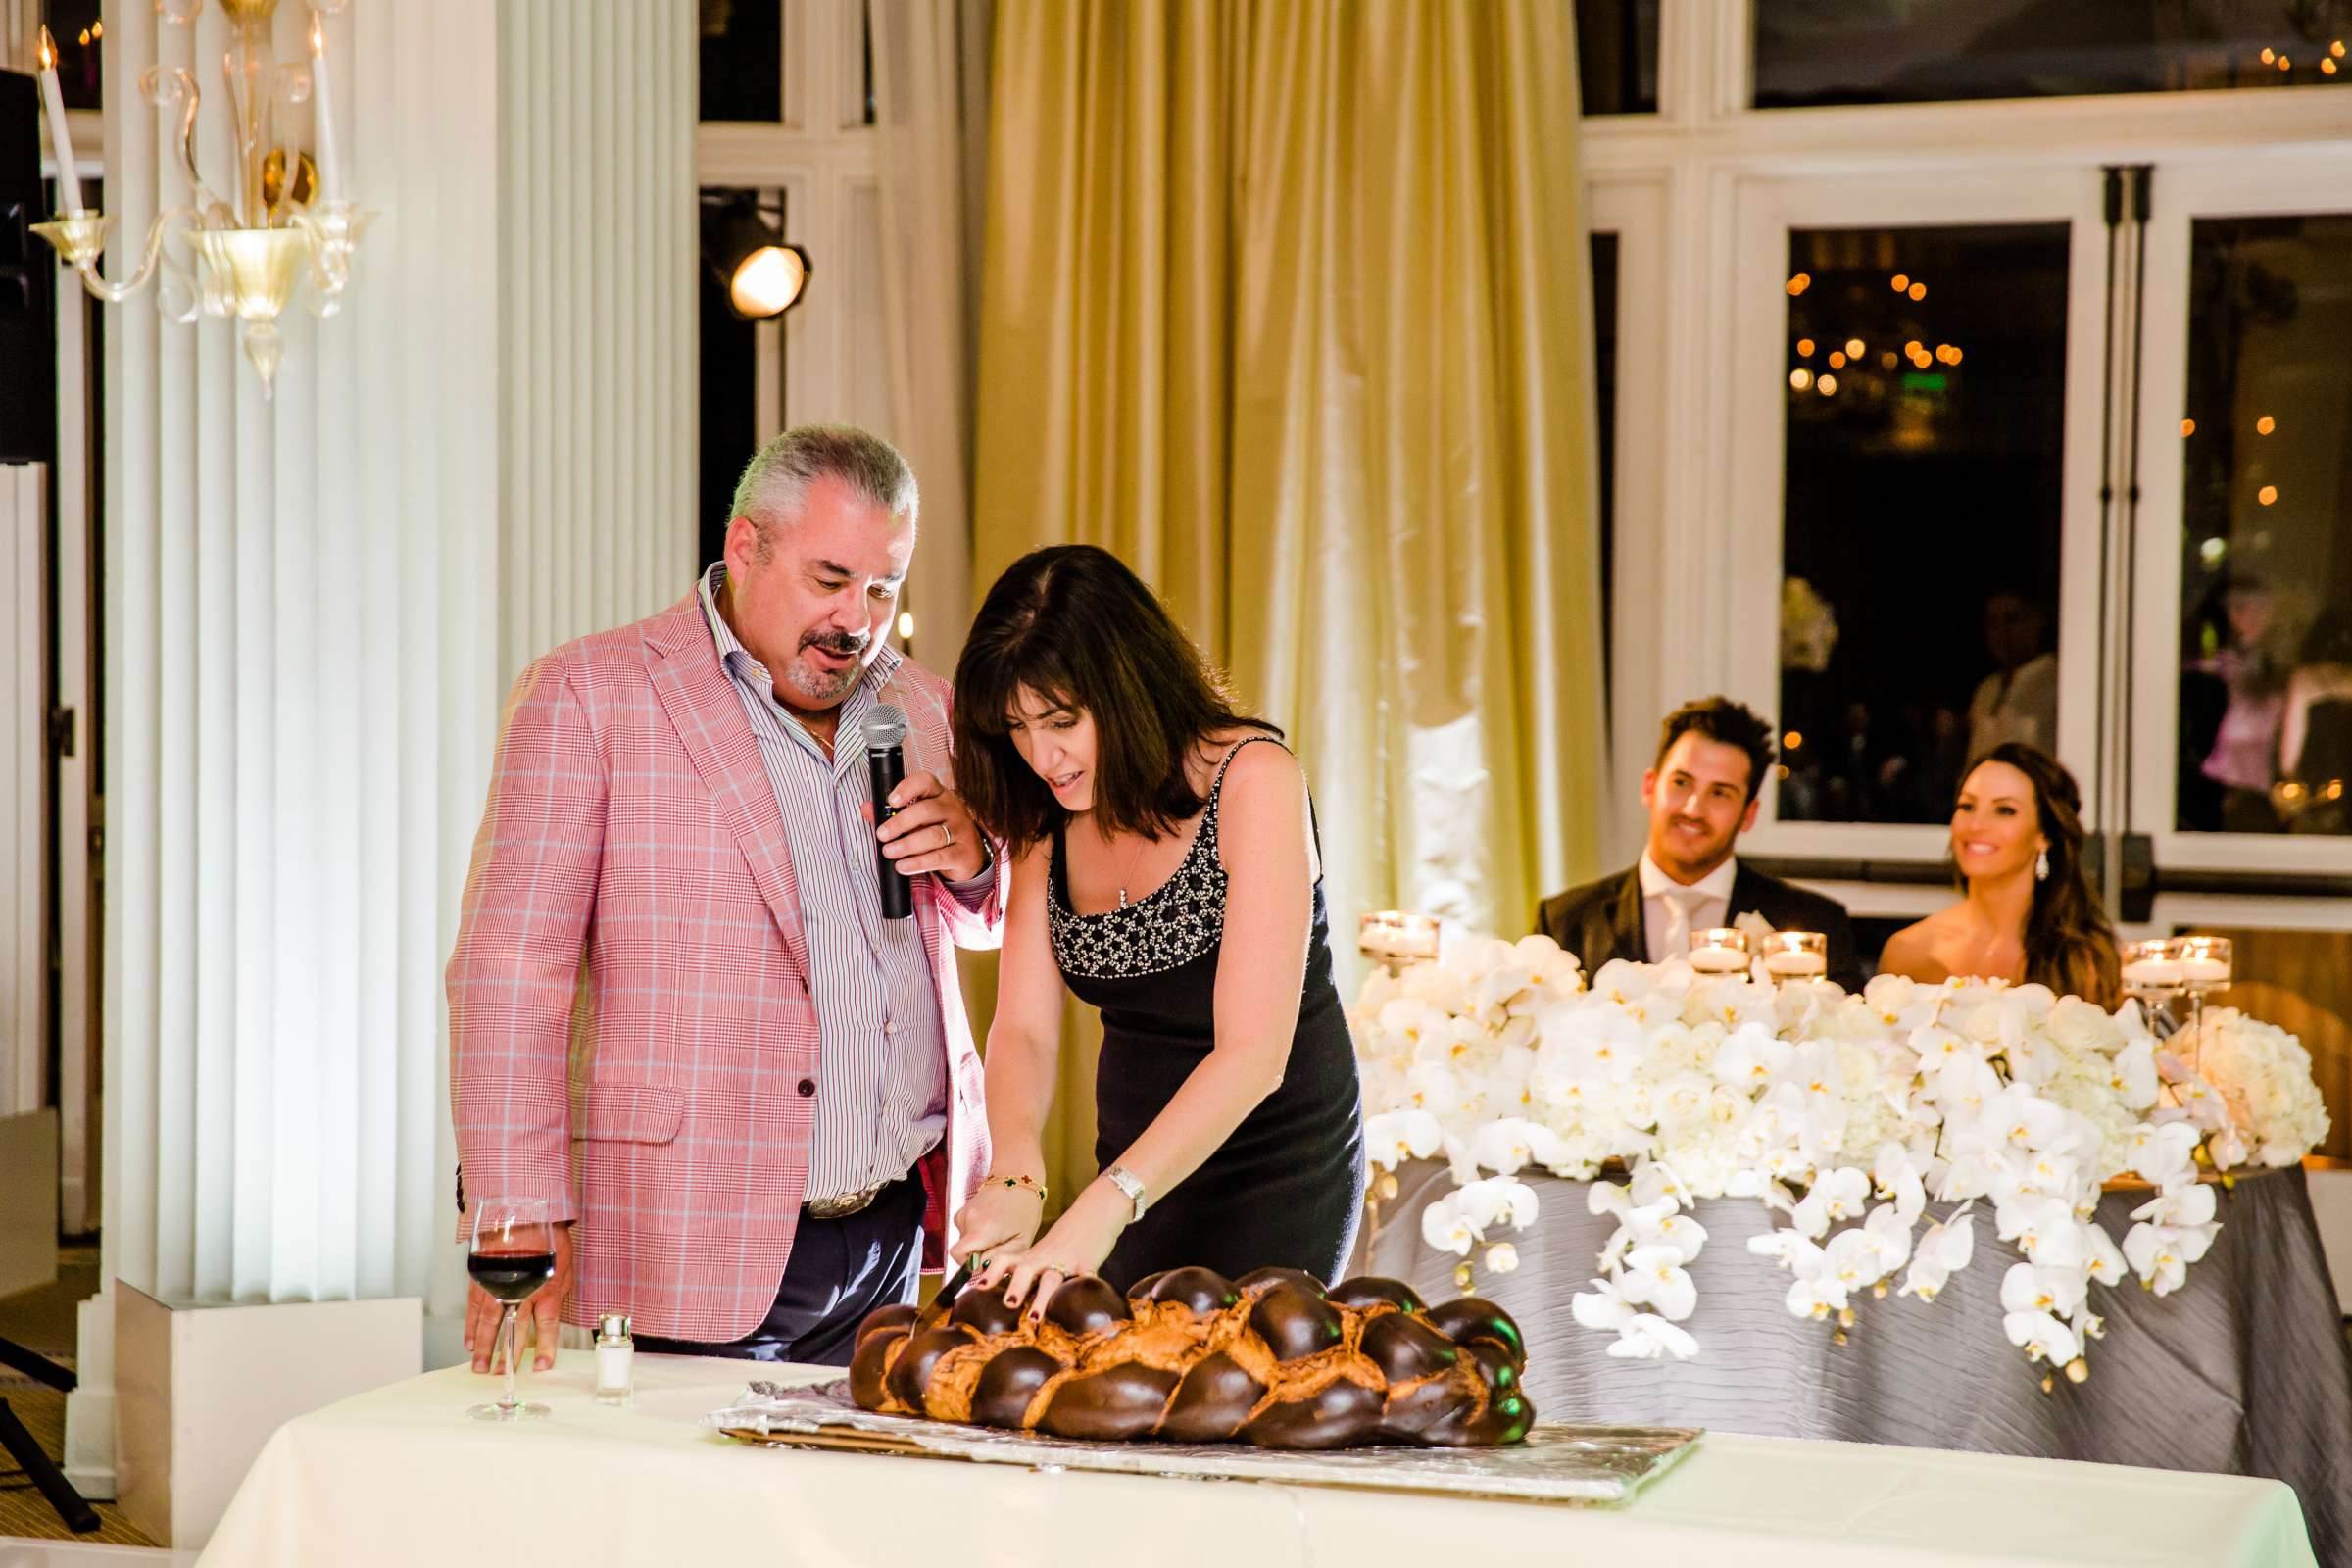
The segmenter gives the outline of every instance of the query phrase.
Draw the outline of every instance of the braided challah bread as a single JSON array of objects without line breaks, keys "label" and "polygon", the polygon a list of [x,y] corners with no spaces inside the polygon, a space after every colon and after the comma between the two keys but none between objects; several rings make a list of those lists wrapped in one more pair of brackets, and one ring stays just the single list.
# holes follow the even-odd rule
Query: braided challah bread
[{"label": "braided challah bread", "polygon": [[1031,1323],[996,1290],[964,1292],[949,1312],[896,1305],[871,1313],[860,1327],[851,1372],[852,1395],[864,1409],[1093,1440],[1155,1439],[1181,1443],[1242,1442],[1277,1448],[1327,1448],[1383,1444],[1462,1447],[1520,1442],[1535,1419],[1523,1392],[1524,1343],[1512,1317],[1494,1304],[1467,1297],[1432,1310],[1402,1282],[1366,1276],[1326,1290],[1303,1271],[1266,1267],[1233,1282],[1206,1268],[1189,1267],[1149,1276],[1125,1298],[1099,1277],[1079,1276],[1054,1292],[1041,1322]]}]

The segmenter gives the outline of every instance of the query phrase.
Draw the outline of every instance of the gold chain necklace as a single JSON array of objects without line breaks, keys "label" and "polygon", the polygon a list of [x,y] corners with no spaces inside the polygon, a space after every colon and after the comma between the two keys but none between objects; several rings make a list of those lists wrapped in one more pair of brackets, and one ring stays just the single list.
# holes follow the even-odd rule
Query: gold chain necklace
[{"label": "gold chain necklace", "polygon": [[1121,910],[1129,907],[1130,902],[1127,885],[1139,860],[1143,848],[1151,841],[1140,836],[1135,850],[1131,852],[1117,887],[1118,906]]}]

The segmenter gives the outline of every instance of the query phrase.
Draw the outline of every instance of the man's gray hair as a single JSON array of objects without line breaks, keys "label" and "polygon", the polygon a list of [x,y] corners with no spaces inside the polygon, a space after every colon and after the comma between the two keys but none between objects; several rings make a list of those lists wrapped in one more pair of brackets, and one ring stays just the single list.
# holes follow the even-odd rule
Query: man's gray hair
[{"label": "man's gray hair", "polygon": [[763,557],[778,523],[788,527],[799,522],[809,486],[817,479],[828,475],[849,486],[859,497],[883,508],[893,519],[913,523],[920,500],[916,480],[906,459],[889,443],[858,427],[837,424],[808,424],[788,429],[765,444],[749,462],[734,492],[729,517],[749,516],[759,529]]}]

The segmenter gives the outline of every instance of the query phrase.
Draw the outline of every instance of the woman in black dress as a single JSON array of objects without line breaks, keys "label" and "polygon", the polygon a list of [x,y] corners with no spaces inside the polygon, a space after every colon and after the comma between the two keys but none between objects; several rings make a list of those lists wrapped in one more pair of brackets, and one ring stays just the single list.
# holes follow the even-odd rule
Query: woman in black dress
[{"label": "woman in black dress", "polygon": [[[1193,645],[1142,582],[1107,551],[1074,545],[1037,551],[1013,564],[990,591],[958,663],[953,715],[958,790],[1011,860],[999,1002],[986,1050],[992,1178],[957,1215],[955,1256],[983,1258],[977,1285],[1009,1279],[1008,1298],[1036,1313],[1064,1279],[1097,1272],[1121,1289],[1160,1269],[1200,1264],[1231,1276],[1275,1264],[1335,1281],[1351,1246],[1365,1181],[1354,1051],[1333,979],[1315,832],[1302,772],[1273,727],[1238,714]],[[1041,1238],[1044,1122],[1052,1106],[1064,989],[1101,1009],[1104,1035],[1097,1072],[1097,1176]]]}]

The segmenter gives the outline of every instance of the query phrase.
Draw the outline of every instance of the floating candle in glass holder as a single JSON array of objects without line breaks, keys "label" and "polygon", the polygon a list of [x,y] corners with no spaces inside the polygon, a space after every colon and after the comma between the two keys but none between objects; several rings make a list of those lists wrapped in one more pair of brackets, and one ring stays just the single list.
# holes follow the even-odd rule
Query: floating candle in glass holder
[{"label": "floating candle in glass holder", "polygon": [[1689,961],[1693,970],[1703,974],[1735,974],[1746,972],[1749,961],[1749,942],[1746,933],[1736,928],[1700,928],[1690,932]]},{"label": "floating candle in glass holder", "polygon": [[2121,953],[2121,980],[2126,994],[2145,1001],[2159,1000],[2176,994],[2182,988],[2183,972],[2178,938],[2152,938],[2124,944]]},{"label": "floating candle in glass holder", "polygon": [[2180,968],[2180,987],[2194,994],[2225,989],[2232,982],[2232,944],[2229,938],[2193,935],[2174,939],[2175,957]]},{"label": "floating candle in glass holder", "polygon": [[1365,912],[1359,922],[1358,952],[1362,956],[1382,963],[1394,974],[1410,964],[1434,960],[1439,954],[1441,925],[1437,917],[1398,910]]},{"label": "floating candle in glass holder", "polygon": [[1800,931],[1778,931],[1765,939],[1763,953],[1766,971],[1775,981],[1819,979],[1827,974],[1826,935],[1818,932]]}]

